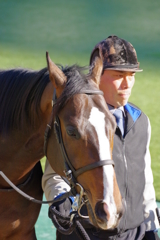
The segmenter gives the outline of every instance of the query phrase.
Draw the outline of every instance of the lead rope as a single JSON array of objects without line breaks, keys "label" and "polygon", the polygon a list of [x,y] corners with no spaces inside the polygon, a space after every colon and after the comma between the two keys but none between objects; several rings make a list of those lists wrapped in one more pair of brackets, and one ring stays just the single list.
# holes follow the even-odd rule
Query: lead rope
[{"label": "lead rope", "polygon": [[[58,212],[54,206],[54,210],[53,208],[52,210],[50,206],[49,210],[53,213],[52,218],[49,216],[52,220],[53,223],[58,230],[59,231],[63,234],[67,235],[70,234],[75,230],[75,231],[78,236],[80,240],[90,240],[89,236],[88,235],[85,230],[81,224],[78,220],[79,219],[82,217],[77,214],[78,213],[73,212],[75,215],[72,220],[72,222],[70,221],[70,217],[65,217]],[[54,204],[72,195],[72,193],[71,192],[67,192],[65,193],[57,199],[56,200],[44,201],[38,200],[32,197],[25,193],[13,184],[8,178],[2,171],[0,171],[0,175],[12,188],[26,199],[35,203],[42,204],[46,204],[50,203]],[[63,221],[65,220],[68,224],[69,222],[69,228],[67,229],[64,228],[59,224],[57,219],[56,216],[59,218],[63,220]]]},{"label": "lead rope", "polygon": [[[90,217],[81,215],[80,211],[83,205],[87,203],[85,202],[88,202],[88,198],[86,201],[86,195],[83,188],[80,184],[76,183],[80,188],[80,193],[76,195],[75,199],[72,205],[72,212],[70,212],[70,216],[66,217],[63,216],[56,208],[58,204],[57,203],[53,203],[49,208],[48,216],[51,218],[52,222],[59,232],[65,235],[68,235],[74,232],[75,232],[80,240],[90,240],[90,239],[86,231],[82,225],[79,221],[82,218],[88,218]],[[59,202],[60,205],[63,202]]]},{"label": "lead rope", "polygon": [[[57,230],[61,233],[65,235],[69,235],[74,232],[76,233],[80,240],[90,240],[90,239],[86,231],[80,222],[81,217],[74,211],[72,212],[70,217],[64,217],[60,212],[56,210],[56,206],[53,206],[53,204],[49,207],[49,211],[48,213],[49,217],[52,221],[52,222]],[[73,218],[72,216],[73,214]],[[72,222],[71,220],[72,218]]]}]

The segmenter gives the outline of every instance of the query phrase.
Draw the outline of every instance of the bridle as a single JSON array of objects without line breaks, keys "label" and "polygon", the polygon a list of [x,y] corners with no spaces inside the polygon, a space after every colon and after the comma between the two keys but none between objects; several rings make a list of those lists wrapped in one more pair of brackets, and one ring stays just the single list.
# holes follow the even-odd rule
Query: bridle
[{"label": "bridle", "polygon": [[[72,222],[78,212],[78,216],[82,218],[90,218],[87,216],[85,216],[80,213],[81,209],[84,204],[89,204],[87,196],[83,188],[77,181],[77,177],[82,174],[92,169],[106,165],[113,165],[114,167],[114,162],[112,159],[108,159],[96,162],[90,164],[80,168],[77,170],[74,168],[67,154],[63,141],[60,122],[58,115],[57,115],[53,117],[53,113],[49,124],[47,124],[47,125],[44,137],[44,148],[46,158],[47,156],[47,147],[48,139],[50,135],[53,125],[54,127],[54,133],[55,131],[57,141],[60,147],[64,162],[64,172],[66,177],[65,178],[61,177],[71,186],[70,195],[76,196],[73,204],[72,205],[72,210],[70,218],[70,222]],[[58,229],[61,228],[61,227],[56,219],[55,215],[56,215],[60,214],[56,211],[56,207],[54,207],[54,202],[50,208],[50,212],[51,210],[52,214],[51,218],[53,223]],[[103,92],[99,90],[84,90],[77,94],[98,95],[103,95]],[[53,109],[56,102],[56,90],[54,90],[52,102],[52,105]],[[77,191],[77,185],[80,189],[80,191],[78,194]],[[63,229],[63,231],[61,232],[67,231]],[[64,196],[66,198],[65,193]],[[59,217],[62,218],[62,216]]]},{"label": "bridle", "polygon": [[[82,239],[88,240],[90,239],[83,227],[78,220],[80,218],[88,218],[88,216],[81,215],[80,211],[83,205],[88,204],[88,199],[85,192],[83,188],[77,181],[77,177],[85,172],[95,168],[100,167],[106,165],[114,165],[114,161],[112,159],[108,159],[96,162],[85,166],[76,170],[73,166],[67,154],[63,141],[61,129],[60,122],[58,115],[54,116],[54,128],[57,140],[61,150],[64,161],[65,170],[64,170],[66,178],[62,178],[70,185],[71,189],[70,191],[65,193],[61,196],[59,198],[47,201],[41,201],[34,198],[30,196],[25,193],[12,183],[4,173],[0,170],[0,176],[11,186],[10,190],[14,190],[27,199],[35,203],[41,204],[45,204],[52,203],[50,207],[50,211],[52,216],[48,216],[52,219],[52,221],[56,228],[64,234],[68,234],[72,233],[75,228],[80,229],[79,237]],[[55,204],[60,201],[66,198],[72,196],[70,195],[75,195],[75,200],[72,206],[72,210],[71,214],[69,218],[62,216],[56,209]],[[53,113],[52,115],[50,123],[51,124],[47,124],[44,136],[44,152],[47,158],[47,145],[49,136],[52,129],[53,117]],[[81,94],[94,95],[103,95],[103,92],[99,90],[87,90],[79,92]],[[58,221],[58,217],[65,220],[67,219],[71,226],[67,229],[62,228],[62,227]],[[53,109],[56,102],[56,91],[54,91],[52,103]],[[80,190],[79,195],[77,192],[76,186],[80,186]],[[9,189],[3,189],[4,191]]]},{"label": "bridle", "polygon": [[[96,162],[83,167],[77,170],[75,170],[70,161],[67,155],[63,141],[60,124],[60,121],[58,115],[56,115],[54,121],[54,128],[57,140],[60,146],[60,147],[64,161],[65,169],[64,171],[67,179],[63,179],[69,184],[70,182],[71,191],[65,193],[65,197],[69,197],[72,192],[73,196],[77,194],[76,189],[77,184],[81,189],[80,192],[80,197],[81,199],[83,195],[85,195],[84,191],[82,187],[77,181],[77,177],[83,173],[92,169],[103,166],[104,165],[113,165],[114,167],[114,160],[110,159],[105,160]],[[29,200],[36,203],[42,204],[46,204],[50,203],[57,202],[64,198],[63,196],[56,200],[42,201],[35,199],[32,197],[23,192],[19,187],[24,187],[28,182],[31,179],[32,171],[28,179],[22,184],[16,187],[2,171],[0,171],[0,176],[12,187],[10,188],[5,189],[0,189],[0,191],[10,191],[14,190],[16,191],[24,197]],[[48,123],[47,125],[44,136],[44,152],[46,156],[47,154],[47,145],[49,136],[52,128],[53,116],[53,114],[49,125]],[[79,93],[81,94],[94,95],[103,95],[103,92],[99,90],[83,90]],[[53,98],[53,109],[56,102],[56,92],[54,89]]]},{"label": "bridle", "polygon": [[[85,172],[95,168],[100,167],[106,165],[114,165],[114,161],[112,159],[108,159],[92,163],[76,170],[75,169],[72,164],[69,158],[68,157],[63,141],[61,129],[60,122],[58,115],[57,114],[54,118],[54,128],[57,140],[61,150],[62,156],[63,156],[65,169],[64,172],[68,181],[70,182],[72,188],[72,186],[74,187],[77,182],[77,177]],[[50,135],[51,129],[52,129],[53,115],[52,116],[50,123],[51,124],[47,124],[47,126],[44,137],[44,147],[45,155],[47,158],[47,147],[48,139]],[[78,94],[97,95],[103,95],[103,92],[100,90],[83,90]],[[53,109],[56,102],[56,90],[54,90],[52,104]]]}]

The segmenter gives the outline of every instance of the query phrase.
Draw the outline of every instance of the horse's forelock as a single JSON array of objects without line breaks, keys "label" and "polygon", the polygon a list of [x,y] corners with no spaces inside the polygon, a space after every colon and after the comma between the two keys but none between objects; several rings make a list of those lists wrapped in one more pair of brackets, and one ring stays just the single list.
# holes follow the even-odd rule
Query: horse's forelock
[{"label": "horse's forelock", "polygon": [[70,98],[76,94],[80,93],[82,90],[83,89],[90,90],[92,89],[92,85],[91,85],[89,80],[90,76],[88,73],[84,73],[88,70],[88,67],[81,67],[77,65],[73,65],[71,66],[67,66],[63,68],[64,67],[60,66],[64,74],[65,74],[67,78],[67,82],[63,91],[61,95],[57,100],[55,105],[54,106],[54,115],[58,113],[64,106]]}]

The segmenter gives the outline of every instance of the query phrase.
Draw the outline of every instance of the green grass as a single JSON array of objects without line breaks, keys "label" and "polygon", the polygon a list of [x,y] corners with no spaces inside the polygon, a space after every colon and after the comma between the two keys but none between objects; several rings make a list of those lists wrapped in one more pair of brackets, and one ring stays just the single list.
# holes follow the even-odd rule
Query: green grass
[{"label": "green grass", "polygon": [[[130,100],[141,108],[150,118],[152,129],[152,135],[150,148],[152,159],[152,166],[154,177],[154,184],[156,191],[157,200],[160,200],[160,182],[159,178],[160,172],[160,142],[159,138],[160,128],[160,115],[159,104],[160,98],[159,94],[160,88],[160,46],[159,42],[160,38],[160,30],[159,25],[160,19],[159,15],[160,9],[160,4],[158,0],[153,1],[147,0],[136,0],[133,2],[126,0],[116,1],[118,0],[83,0],[79,1],[71,0],[48,0],[44,1],[40,0],[29,1],[8,0],[6,1],[0,0],[0,68],[5,68],[24,67],[36,69],[42,68],[46,66],[45,53],[47,49],[53,61],[64,65],[77,63],[81,65],[88,65],[90,53],[93,47],[98,41],[103,39],[110,35],[114,34],[131,42],[137,50],[140,65],[144,70],[144,72],[136,74],[136,82]],[[44,158],[42,161],[44,167]]]}]

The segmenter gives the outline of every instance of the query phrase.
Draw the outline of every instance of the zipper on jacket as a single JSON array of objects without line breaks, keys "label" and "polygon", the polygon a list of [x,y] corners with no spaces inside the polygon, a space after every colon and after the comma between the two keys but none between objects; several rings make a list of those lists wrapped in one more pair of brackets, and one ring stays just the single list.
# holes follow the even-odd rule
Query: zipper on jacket
[{"label": "zipper on jacket", "polygon": [[125,174],[126,172],[125,177],[125,183],[126,189],[124,198],[125,204],[125,209],[124,222],[124,226],[122,227],[122,231],[125,231],[126,222],[127,218],[126,220],[127,214],[127,202],[128,188],[128,183],[127,185],[128,181],[128,174],[127,169],[128,171],[127,161],[125,155],[125,140],[124,138],[120,138],[122,139],[123,149],[122,147],[123,151],[124,161],[125,171],[126,169]]}]

